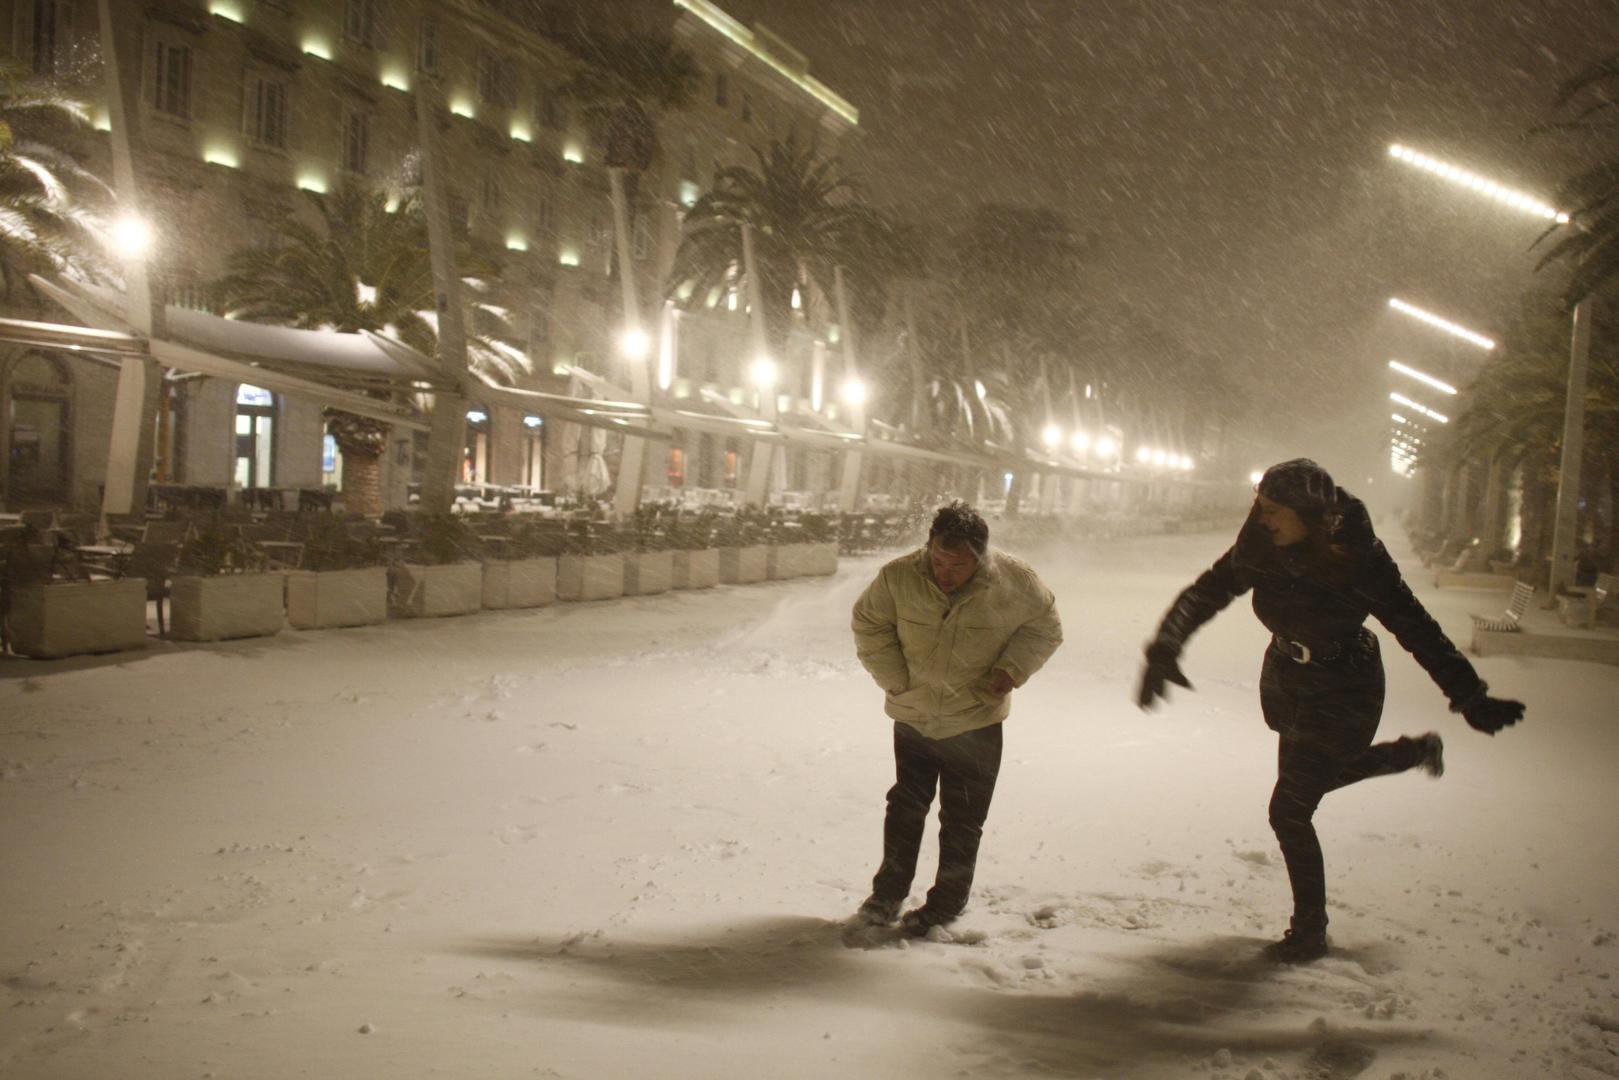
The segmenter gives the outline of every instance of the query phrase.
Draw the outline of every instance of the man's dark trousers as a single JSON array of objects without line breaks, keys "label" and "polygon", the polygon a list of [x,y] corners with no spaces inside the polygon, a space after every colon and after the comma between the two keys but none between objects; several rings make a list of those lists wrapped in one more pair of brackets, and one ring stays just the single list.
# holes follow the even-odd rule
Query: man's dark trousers
[{"label": "man's dark trousers", "polygon": [[887,794],[883,862],[873,881],[873,896],[887,903],[900,904],[909,893],[916,870],[925,824],[936,787],[940,793],[940,859],[936,882],[927,897],[927,907],[945,919],[956,917],[965,907],[972,884],[978,848],[999,771],[1002,753],[1002,732],[1000,722],[941,740],[929,739],[904,722],[894,722],[896,783]]}]

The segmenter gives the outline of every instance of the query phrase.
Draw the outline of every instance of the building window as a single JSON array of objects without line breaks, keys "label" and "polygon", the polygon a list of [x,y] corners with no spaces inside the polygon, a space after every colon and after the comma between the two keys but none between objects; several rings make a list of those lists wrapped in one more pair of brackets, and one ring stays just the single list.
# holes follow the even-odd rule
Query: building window
[{"label": "building window", "polygon": [[477,70],[478,94],[481,101],[499,107],[512,108],[516,101],[516,68],[510,60],[488,51],[484,51],[479,54]]},{"label": "building window", "polygon": [[714,100],[716,105],[720,107],[727,107],[729,103],[729,77],[727,73],[721,72],[715,74],[715,93]]},{"label": "building window", "polygon": [[542,88],[535,93],[534,113],[540,124],[548,130],[559,131],[567,127],[567,107],[565,101],[558,92],[552,89]]},{"label": "building window", "polygon": [[70,490],[72,386],[66,365],[38,353],[27,353],[14,362],[0,386],[0,403],[7,411],[9,478],[10,507],[67,502]]},{"label": "building window", "polygon": [[329,433],[323,436],[322,449],[322,486],[329,490],[341,490],[342,480],[342,456],[339,451],[335,437]]},{"label": "building window", "polygon": [[423,73],[438,74],[440,70],[439,25],[436,19],[424,18],[419,22],[417,49],[417,69]]},{"label": "building window", "polygon": [[667,470],[666,472],[668,484],[674,487],[683,487],[685,480],[685,472],[684,449],[671,447],[668,452]]},{"label": "building window", "polygon": [[726,488],[734,488],[738,485],[739,465],[739,454],[737,450],[729,448],[724,451],[723,466],[723,483]]},{"label": "building window", "polygon": [[[83,44],[79,37],[76,24],[77,8],[73,0],[32,0],[32,70],[41,75],[70,76],[76,73]],[[19,40],[23,40],[23,35],[19,32]]]},{"label": "building window", "polygon": [[632,229],[632,257],[637,261],[643,261],[650,257],[653,246],[653,231],[651,225],[650,215],[643,213],[637,213],[634,218]]},{"label": "building window", "polygon": [[187,46],[177,45],[160,40],[155,43],[153,55],[153,106],[158,112],[180,118],[189,118],[192,60],[191,49]]},{"label": "building window", "polygon": [[556,225],[554,201],[550,195],[541,193],[537,201],[537,231],[543,237],[549,237],[554,235]]},{"label": "building window", "polygon": [[267,390],[243,383],[238,389],[236,397],[235,436],[236,445],[234,479],[235,487],[243,490],[271,486],[273,479],[275,396]]},{"label": "building window", "polygon": [[286,84],[272,79],[254,76],[250,79],[246,102],[245,131],[252,140],[262,145],[285,149],[287,144],[288,109]]},{"label": "building window", "polygon": [[350,43],[370,46],[375,44],[373,37],[375,30],[374,5],[372,0],[345,0],[344,9],[343,36]]},{"label": "building window", "polygon": [[369,149],[369,115],[362,111],[351,109],[344,113],[341,165],[343,169],[356,174],[363,174],[367,172]]},{"label": "building window", "polygon": [[523,417],[523,455],[520,481],[521,485],[533,491],[542,490],[544,485],[544,454],[543,450],[544,436],[544,421],[540,416],[528,415]]},{"label": "building window", "polygon": [[475,406],[467,411],[466,436],[461,474],[462,482],[471,484],[488,483],[490,463],[490,423],[488,409],[482,406]]}]

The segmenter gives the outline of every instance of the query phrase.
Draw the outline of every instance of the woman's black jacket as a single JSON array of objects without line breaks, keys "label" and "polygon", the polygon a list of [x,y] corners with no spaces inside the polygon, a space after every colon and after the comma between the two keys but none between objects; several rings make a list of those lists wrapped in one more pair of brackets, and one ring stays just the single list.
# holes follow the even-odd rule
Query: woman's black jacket
[{"label": "woman's black jacket", "polygon": [[1428,673],[1446,696],[1452,711],[1461,712],[1483,698],[1488,687],[1412,593],[1380,540],[1376,538],[1363,503],[1339,489],[1339,502],[1334,508],[1332,542],[1349,556],[1329,569],[1313,568],[1301,545],[1278,549],[1253,520],[1245,525],[1235,544],[1179,596],[1161,622],[1154,645],[1178,653],[1194,632],[1241,594],[1252,589],[1254,613],[1275,636],[1308,646],[1314,656],[1329,655],[1353,642],[1368,615],[1375,616]]}]

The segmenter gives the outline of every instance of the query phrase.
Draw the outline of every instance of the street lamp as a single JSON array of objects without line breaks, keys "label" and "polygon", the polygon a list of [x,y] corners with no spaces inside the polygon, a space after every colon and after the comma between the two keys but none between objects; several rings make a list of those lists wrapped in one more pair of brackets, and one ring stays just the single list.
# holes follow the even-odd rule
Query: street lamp
[{"label": "street lamp", "polygon": [[1118,444],[1109,436],[1103,435],[1098,437],[1095,446],[1097,456],[1104,459],[1116,458],[1119,451]]},{"label": "street lamp", "polygon": [[1089,447],[1090,439],[1087,433],[1081,430],[1076,430],[1071,437],[1070,444],[1074,453],[1083,455]]},{"label": "street lamp", "polygon": [[1497,344],[1491,339],[1471,330],[1397,298],[1389,298],[1388,306],[1398,311],[1486,350],[1493,350]]},{"label": "street lamp", "polygon": [[110,232],[111,238],[115,251],[124,258],[131,259],[143,258],[148,254],[154,243],[155,235],[149,224],[141,217],[131,214],[126,214],[113,222]]},{"label": "street lamp", "polygon": [[1560,224],[1567,224],[1570,219],[1568,215],[1525,193],[1504,186],[1473,173],[1398,144],[1392,144],[1389,149],[1390,156],[1404,163],[1426,171],[1499,202]]},{"label": "street lamp", "polygon": [[638,328],[632,328],[623,332],[619,341],[620,351],[625,358],[631,360],[642,360],[648,355],[651,343],[648,335]]},{"label": "street lamp", "polygon": [[858,406],[864,404],[867,396],[867,389],[864,381],[857,377],[851,376],[845,380],[841,387],[840,394],[843,401],[850,406]]},{"label": "street lamp", "polygon": [[1449,423],[1449,417],[1428,408],[1419,403],[1396,392],[1390,392],[1389,399],[1402,406],[1440,423]]},{"label": "street lamp", "polygon": [[1042,435],[1042,440],[1047,447],[1054,449],[1062,442],[1062,431],[1056,424],[1047,424],[1043,430]]},{"label": "street lamp", "polygon": [[1457,388],[1443,381],[1395,360],[1391,359],[1388,363],[1388,367],[1395,372],[1405,375],[1448,395],[1457,395]]},{"label": "street lamp", "polygon": [[769,388],[775,385],[777,378],[777,367],[774,361],[767,356],[761,355],[753,363],[751,370],[751,375],[755,384],[762,388]]}]

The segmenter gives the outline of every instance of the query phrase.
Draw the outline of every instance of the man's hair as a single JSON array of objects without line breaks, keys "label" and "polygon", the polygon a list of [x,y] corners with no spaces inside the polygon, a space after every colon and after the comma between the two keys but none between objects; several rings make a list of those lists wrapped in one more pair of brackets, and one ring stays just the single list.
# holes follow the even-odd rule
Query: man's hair
[{"label": "man's hair", "polygon": [[981,560],[986,556],[989,530],[986,522],[974,508],[963,500],[955,500],[937,510],[929,530],[929,542],[936,540],[944,547],[953,549],[966,546]]}]

